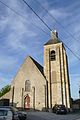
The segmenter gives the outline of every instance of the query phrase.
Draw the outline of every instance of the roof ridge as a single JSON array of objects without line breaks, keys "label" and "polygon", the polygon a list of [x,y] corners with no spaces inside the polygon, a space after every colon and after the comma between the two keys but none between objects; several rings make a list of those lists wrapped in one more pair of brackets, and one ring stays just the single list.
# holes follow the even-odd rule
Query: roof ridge
[{"label": "roof ridge", "polygon": [[43,66],[41,65],[35,60],[30,56],[29,56],[35,64],[39,70],[43,75],[44,76],[43,70]]}]

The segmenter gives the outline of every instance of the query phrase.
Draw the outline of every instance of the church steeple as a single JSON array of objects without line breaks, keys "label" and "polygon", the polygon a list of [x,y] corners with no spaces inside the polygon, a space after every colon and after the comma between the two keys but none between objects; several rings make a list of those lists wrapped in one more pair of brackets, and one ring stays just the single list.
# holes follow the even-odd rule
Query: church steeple
[{"label": "church steeple", "polygon": [[58,37],[58,34],[56,30],[55,31],[51,31],[51,38],[44,46],[44,74],[46,78],[48,85],[47,84],[48,88],[48,104],[49,108],[50,108],[56,104],[63,104],[68,108],[70,108],[70,93],[69,78],[68,69],[67,65],[68,66],[67,62],[66,51],[62,43]]},{"label": "church steeple", "polygon": [[58,33],[55,29],[54,31],[51,31],[51,39],[46,43],[45,44],[45,45],[56,44],[61,42],[58,37]]}]

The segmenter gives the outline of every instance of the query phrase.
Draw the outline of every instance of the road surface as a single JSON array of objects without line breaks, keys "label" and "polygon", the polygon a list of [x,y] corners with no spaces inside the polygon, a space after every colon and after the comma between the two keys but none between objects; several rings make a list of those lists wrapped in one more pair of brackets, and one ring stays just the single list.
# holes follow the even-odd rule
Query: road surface
[{"label": "road surface", "polygon": [[57,115],[53,113],[45,112],[28,112],[27,115],[27,120],[80,120],[80,113],[71,114],[61,115]]}]

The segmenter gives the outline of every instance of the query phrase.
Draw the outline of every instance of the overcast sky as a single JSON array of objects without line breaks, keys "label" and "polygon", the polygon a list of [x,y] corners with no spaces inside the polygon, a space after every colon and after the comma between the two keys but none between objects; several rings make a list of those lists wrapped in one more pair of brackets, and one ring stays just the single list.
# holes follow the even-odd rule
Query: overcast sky
[{"label": "overcast sky", "polygon": [[[12,9],[19,13],[19,15],[18,15],[2,4],[0,2],[0,89],[4,86],[11,83],[12,79],[13,79],[24,60],[27,56],[28,55],[30,55],[42,65],[43,65],[43,46],[50,38],[49,34],[51,34],[49,30],[34,14],[24,3],[22,0],[1,0]],[[48,25],[52,30],[56,29],[59,35],[59,37],[78,57],[80,57],[80,0],[31,0],[26,0],[28,3],[36,12]],[[79,60],[66,48],[68,59],[69,72],[70,80],[71,91],[71,95],[74,99],[79,98],[78,89],[79,91],[80,79],[80,60]],[[41,3],[43,7],[47,9],[53,17],[53,18],[43,9],[37,1]]]}]

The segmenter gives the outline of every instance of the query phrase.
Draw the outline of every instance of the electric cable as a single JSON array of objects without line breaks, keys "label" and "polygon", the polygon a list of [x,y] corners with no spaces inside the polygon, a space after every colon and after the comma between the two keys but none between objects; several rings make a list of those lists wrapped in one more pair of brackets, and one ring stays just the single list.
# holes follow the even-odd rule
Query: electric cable
[{"label": "electric cable", "polygon": [[[12,8],[10,7],[6,4],[0,0],[1,5],[2,4],[13,12],[19,16],[25,19],[26,21],[26,17],[22,15],[18,12]],[[34,26],[41,30],[46,34],[49,36],[50,36],[47,32],[38,26],[32,23]]]},{"label": "electric cable", "polygon": [[[1,3],[8,8],[19,16],[26,19],[25,17],[16,11],[14,9],[10,7],[6,4],[0,0],[0,4]],[[37,15],[37,16],[43,23],[44,24],[45,24],[47,28],[51,31],[51,28],[46,24],[48,23],[46,23],[42,20],[43,19],[39,17],[34,10],[30,7],[31,6],[27,4],[25,0],[22,1],[25,1],[26,5],[36,14],[34,15]],[[64,43],[63,43],[66,47],[67,48],[68,48],[71,53],[79,60],[80,60],[80,59],[68,46]],[[47,35],[51,36],[49,34],[42,29],[37,26],[37,27],[47,34]],[[62,40],[62,42],[63,42],[63,41]]]}]

